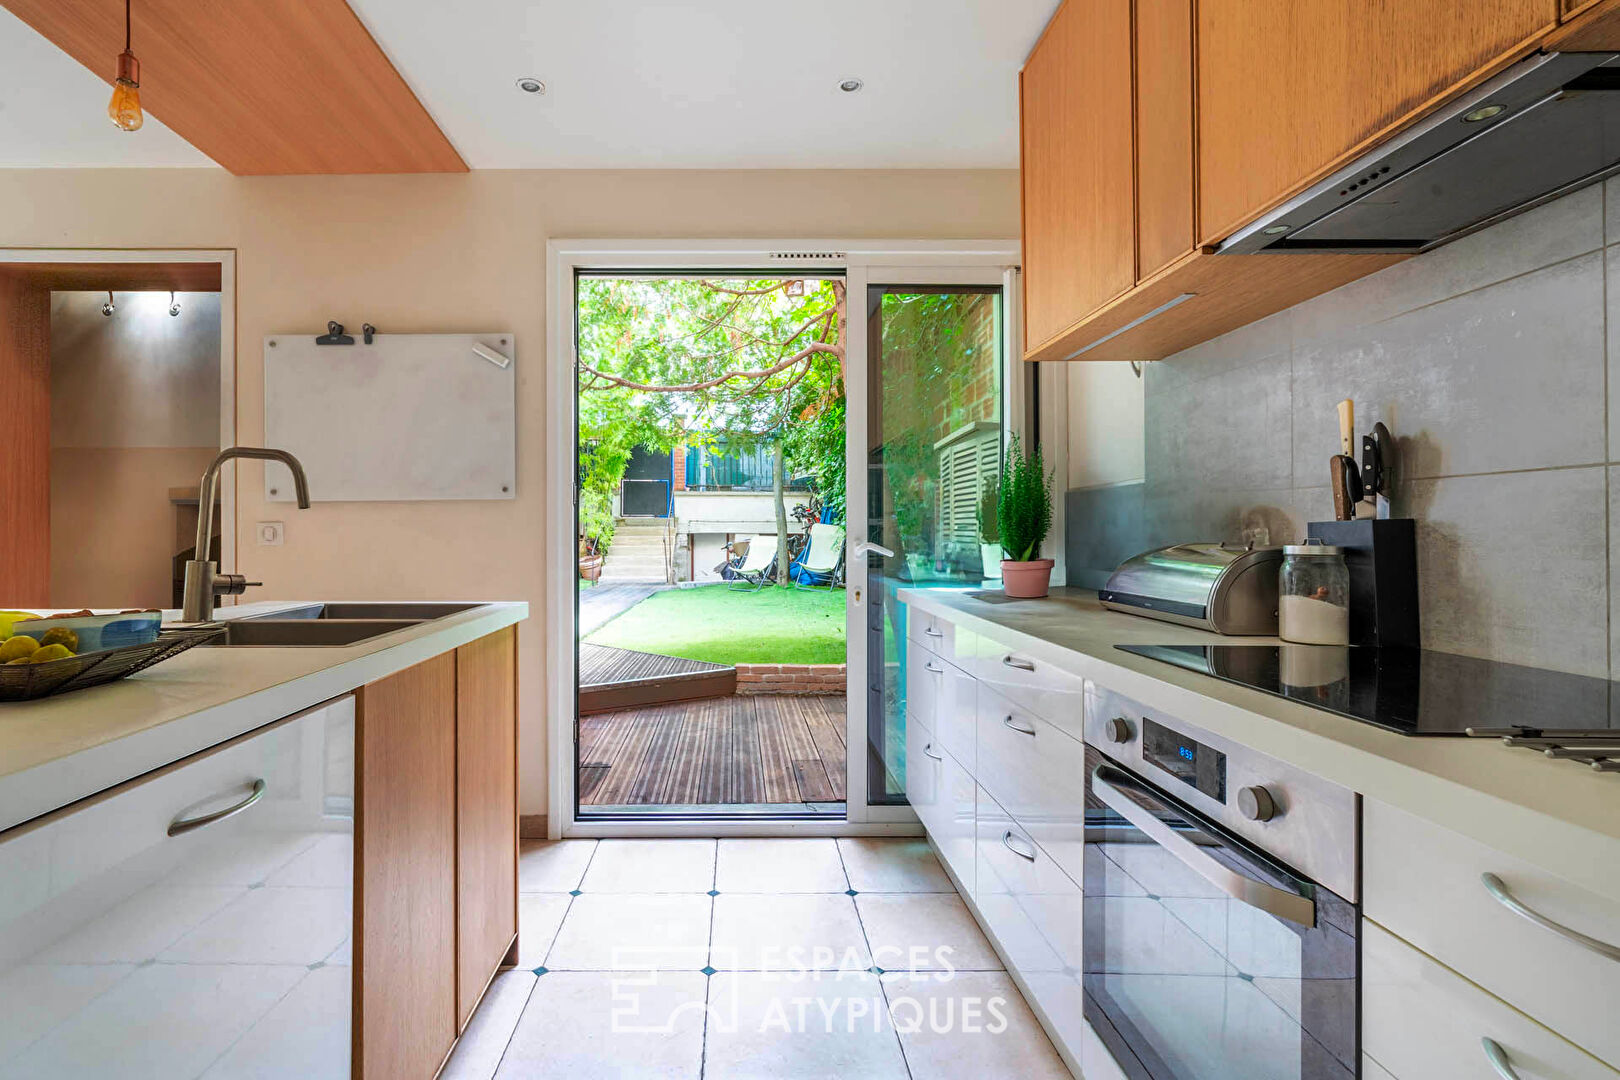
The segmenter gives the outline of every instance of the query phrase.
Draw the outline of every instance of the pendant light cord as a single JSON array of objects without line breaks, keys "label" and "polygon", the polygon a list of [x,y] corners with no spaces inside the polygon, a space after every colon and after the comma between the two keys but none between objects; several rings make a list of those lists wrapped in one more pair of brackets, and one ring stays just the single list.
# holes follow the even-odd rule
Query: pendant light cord
[{"label": "pendant light cord", "polygon": [[131,8],[132,0],[126,0],[126,45],[125,52],[131,51]]}]

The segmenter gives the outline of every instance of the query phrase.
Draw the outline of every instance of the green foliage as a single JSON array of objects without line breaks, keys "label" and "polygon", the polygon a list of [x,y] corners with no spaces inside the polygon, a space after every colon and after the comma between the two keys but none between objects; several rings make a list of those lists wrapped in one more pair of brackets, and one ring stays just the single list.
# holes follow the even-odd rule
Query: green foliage
[{"label": "green foliage", "polygon": [[999,546],[1001,538],[999,522],[999,495],[1000,483],[999,478],[992,476],[985,479],[978,504],[977,517],[982,543]]},{"label": "green foliage", "polygon": [[1023,452],[1019,439],[1015,434],[1007,451],[1001,484],[997,516],[1003,547],[1013,561],[1031,561],[1039,558],[1041,546],[1050,529],[1052,511],[1050,491],[1055,472],[1047,472],[1039,444],[1028,455]]},{"label": "green foliage", "polygon": [[836,401],[822,409],[806,421],[789,425],[784,437],[784,449],[791,466],[790,473],[796,476],[808,474],[811,478],[814,491],[833,520],[842,520],[845,511],[846,481],[845,400],[841,395]]}]

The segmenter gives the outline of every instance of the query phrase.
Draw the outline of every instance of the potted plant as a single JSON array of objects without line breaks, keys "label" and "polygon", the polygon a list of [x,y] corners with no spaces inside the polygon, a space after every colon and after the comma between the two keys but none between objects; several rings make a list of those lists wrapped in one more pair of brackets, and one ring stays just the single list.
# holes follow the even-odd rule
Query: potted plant
[{"label": "potted plant", "polygon": [[1047,472],[1039,445],[1026,455],[1018,437],[1014,436],[1008,449],[1000,485],[997,515],[1001,546],[1010,557],[1001,563],[1004,591],[1009,597],[1036,598],[1048,596],[1053,559],[1038,557],[1051,525],[1050,490],[1053,474]]},{"label": "potted plant", "polygon": [[1003,556],[998,517],[999,493],[1000,485],[999,478],[992,476],[986,478],[981,493],[977,513],[981,544],[981,555],[984,578],[992,581],[1001,580],[1001,563]]}]

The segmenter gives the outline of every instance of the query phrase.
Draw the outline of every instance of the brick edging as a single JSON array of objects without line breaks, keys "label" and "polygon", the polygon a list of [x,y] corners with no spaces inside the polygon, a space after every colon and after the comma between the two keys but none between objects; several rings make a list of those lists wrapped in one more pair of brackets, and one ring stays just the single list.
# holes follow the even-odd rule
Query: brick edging
[{"label": "brick edging", "polygon": [[785,664],[736,664],[736,693],[740,695],[765,694],[810,695],[846,693],[847,681],[846,664],[803,665]]}]

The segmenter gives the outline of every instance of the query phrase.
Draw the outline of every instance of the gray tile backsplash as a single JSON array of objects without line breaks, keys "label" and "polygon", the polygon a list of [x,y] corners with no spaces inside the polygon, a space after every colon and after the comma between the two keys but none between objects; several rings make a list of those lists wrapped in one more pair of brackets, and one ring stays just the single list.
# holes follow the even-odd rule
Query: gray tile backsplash
[{"label": "gray tile backsplash", "polygon": [[1359,434],[1381,419],[1396,435],[1402,456],[1394,512],[1418,519],[1422,639],[1431,648],[1620,679],[1620,634],[1610,639],[1620,602],[1609,586],[1620,463],[1620,437],[1608,433],[1620,413],[1620,369],[1611,380],[1607,366],[1620,362],[1620,317],[1609,327],[1608,311],[1620,312],[1620,245],[1604,251],[1604,241],[1620,241],[1620,179],[1588,189],[1146,367],[1145,482],[1121,488],[1070,491],[1065,509],[1070,582],[1095,587],[1128,553],[1178,541],[1266,536],[1275,544],[1303,536],[1306,522],[1332,516],[1327,459],[1338,450],[1336,402],[1353,398]]}]

